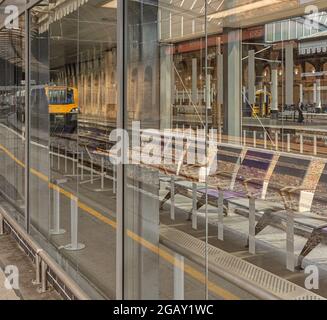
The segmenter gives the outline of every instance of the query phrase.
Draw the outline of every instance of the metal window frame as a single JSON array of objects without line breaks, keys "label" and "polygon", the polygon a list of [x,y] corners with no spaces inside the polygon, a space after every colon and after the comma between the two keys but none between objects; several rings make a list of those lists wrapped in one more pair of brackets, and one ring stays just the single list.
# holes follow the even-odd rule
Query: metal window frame
[{"label": "metal window frame", "polygon": [[[31,0],[20,13],[25,15],[25,28],[24,32],[25,36],[25,135],[25,211],[25,228],[28,234],[30,231],[30,203],[29,199],[30,187],[29,188],[30,179],[30,99],[29,95],[30,89],[30,10],[44,0]],[[126,79],[125,81],[126,70],[125,29],[126,5],[125,1],[118,1],[117,12],[117,61],[118,95],[118,105],[117,128],[125,129],[125,113]],[[124,299],[124,178],[124,163],[117,165],[117,213],[116,252],[116,299]]]},{"label": "metal window frame", "polygon": [[[126,83],[127,72],[126,63],[126,34],[127,30],[126,26],[127,8],[126,1],[118,1],[117,4],[117,80],[118,84],[117,129],[125,129],[125,122],[126,92],[127,88]],[[116,221],[117,225],[116,234],[116,299],[123,300],[125,296],[124,289],[124,213],[125,209],[124,202],[124,192],[125,170],[124,160],[123,163],[117,165],[117,182],[116,205]],[[123,148],[125,147],[125,142],[122,140]]]},{"label": "metal window frame", "polygon": [[30,186],[29,188],[30,180],[30,93],[30,36],[29,38],[30,30],[30,13],[28,8],[25,11],[25,72],[25,160],[25,221],[25,228],[27,233],[30,234],[30,206],[29,196]]}]

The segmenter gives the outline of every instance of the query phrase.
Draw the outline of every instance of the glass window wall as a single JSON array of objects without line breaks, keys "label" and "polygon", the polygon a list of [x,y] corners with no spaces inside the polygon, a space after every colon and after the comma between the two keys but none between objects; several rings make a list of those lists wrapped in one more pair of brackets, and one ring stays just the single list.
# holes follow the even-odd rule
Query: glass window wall
[{"label": "glass window wall", "polygon": [[0,138],[1,158],[1,164],[0,173],[1,185],[0,189],[2,198],[8,201],[18,212],[17,219],[25,225],[25,144],[26,132],[25,109],[26,105],[25,100],[26,51],[25,44],[25,15],[20,15],[14,22],[6,24],[0,31],[0,66],[1,70],[0,83],[1,99],[0,97],[1,112],[1,120],[0,126],[1,134]]},{"label": "glass window wall", "polygon": [[[327,256],[325,224],[326,118],[327,6],[321,1],[310,1],[310,7],[295,0],[236,0],[230,1],[208,0],[127,0],[51,1],[43,0],[0,29],[0,194],[2,203],[9,202],[16,210],[18,219],[25,224],[28,231],[79,284],[92,298],[159,299],[231,299],[294,298],[294,292],[300,297],[317,298],[327,296],[324,285]],[[313,291],[306,286],[304,269],[309,265],[318,267],[321,286]],[[0,24],[6,19],[1,13]]]}]

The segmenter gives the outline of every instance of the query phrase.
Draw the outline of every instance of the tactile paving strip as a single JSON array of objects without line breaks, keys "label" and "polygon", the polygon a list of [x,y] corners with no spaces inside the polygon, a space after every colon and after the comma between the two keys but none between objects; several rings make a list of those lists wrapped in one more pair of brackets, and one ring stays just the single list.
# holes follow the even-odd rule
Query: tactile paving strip
[{"label": "tactile paving strip", "polygon": [[[233,275],[237,278],[241,278],[278,299],[285,300],[326,300],[326,299],[274,274],[267,271],[250,263],[211,245],[208,245],[208,257],[209,265],[211,264],[220,269]],[[178,230],[167,227],[161,227],[160,235],[161,239],[172,243],[184,250],[204,260],[205,254],[205,242]]]}]

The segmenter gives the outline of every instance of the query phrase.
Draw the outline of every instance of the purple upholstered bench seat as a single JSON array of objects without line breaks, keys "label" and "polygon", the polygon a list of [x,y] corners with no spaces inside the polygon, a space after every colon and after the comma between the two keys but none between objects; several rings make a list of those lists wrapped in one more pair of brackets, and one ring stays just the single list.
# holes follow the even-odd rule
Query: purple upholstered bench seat
[{"label": "purple upholstered bench seat", "polygon": [[[228,200],[229,199],[244,197],[247,195],[241,192],[228,191],[224,191],[224,199]],[[207,191],[208,196],[217,198],[218,200],[219,195],[219,191],[215,189],[209,189],[203,188],[205,189],[198,189],[197,191],[202,194],[206,194]]]}]

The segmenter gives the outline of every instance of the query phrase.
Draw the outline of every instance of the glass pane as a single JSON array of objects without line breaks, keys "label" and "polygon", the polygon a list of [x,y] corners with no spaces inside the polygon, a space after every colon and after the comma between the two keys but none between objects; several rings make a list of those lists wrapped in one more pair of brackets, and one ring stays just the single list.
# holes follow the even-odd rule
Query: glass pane
[{"label": "glass pane", "polygon": [[31,68],[30,77],[31,132],[30,153],[31,176],[30,183],[30,206],[32,233],[74,277],[92,297],[106,297],[112,299],[116,297],[115,274],[115,266],[116,241],[115,226],[116,186],[115,169],[109,161],[109,135],[116,126],[117,103],[116,80],[116,19],[116,7],[90,0],[86,3],[80,3],[72,9],[69,1],[54,5],[44,1],[30,11]]},{"label": "glass pane", "polygon": [[0,63],[0,129],[1,133],[0,138],[1,151],[0,184],[1,196],[12,204],[19,213],[17,219],[24,223],[25,199],[25,131],[26,127],[25,116],[25,24],[24,14],[12,23],[0,30],[0,44],[1,48]]},{"label": "glass pane", "polygon": [[[318,6],[318,2],[312,1],[314,14],[308,15],[309,8],[292,1],[277,4],[254,1],[247,7],[243,1],[232,2],[222,7],[211,17],[220,17],[221,24],[228,25],[219,36],[222,40],[223,70],[222,98],[223,127],[222,144],[218,137],[217,172],[208,178],[208,271],[217,271],[215,276],[209,273],[209,282],[213,281],[223,270],[239,279],[248,279],[253,286],[261,285],[271,294],[279,288],[270,286],[275,280],[285,284],[296,283],[307,295],[313,295],[305,283],[305,274],[299,270],[313,264],[318,266],[322,260],[317,257],[325,256],[325,247],[316,243],[319,226],[323,225],[323,199],[321,192],[325,186],[326,157],[323,151],[325,144],[324,120],[325,108],[325,63],[326,9]],[[238,290],[230,291],[230,298],[244,299],[263,298],[254,294],[249,285],[244,285]],[[209,41],[208,60],[212,49]],[[310,224],[309,233],[302,233]],[[320,289],[319,294],[325,295],[324,289]],[[230,278],[231,283],[236,283]]]},{"label": "glass pane", "polygon": [[[189,2],[180,1],[174,2],[164,0],[155,3],[136,1],[126,1],[127,29],[127,79],[126,83],[127,97],[125,123],[130,139],[130,163],[125,166],[125,210],[124,214],[125,232],[124,262],[125,282],[125,299],[205,299],[205,290],[206,282],[204,257],[200,255],[198,264],[181,250],[172,249],[178,242],[178,237],[191,234],[201,238],[206,230],[202,219],[193,230],[189,220],[192,207],[192,197],[172,194],[171,188],[181,188],[186,184],[186,190],[192,187],[192,175],[196,176],[195,162],[190,160],[195,154],[195,133],[204,136],[205,118],[205,63],[206,59],[205,40],[205,20],[203,16],[205,1],[196,1],[191,11]],[[204,151],[204,143],[197,145]],[[188,164],[186,153],[191,155]],[[191,133],[189,139],[185,132]],[[186,44],[182,42],[191,38]],[[204,159],[196,159],[197,163]]]}]

